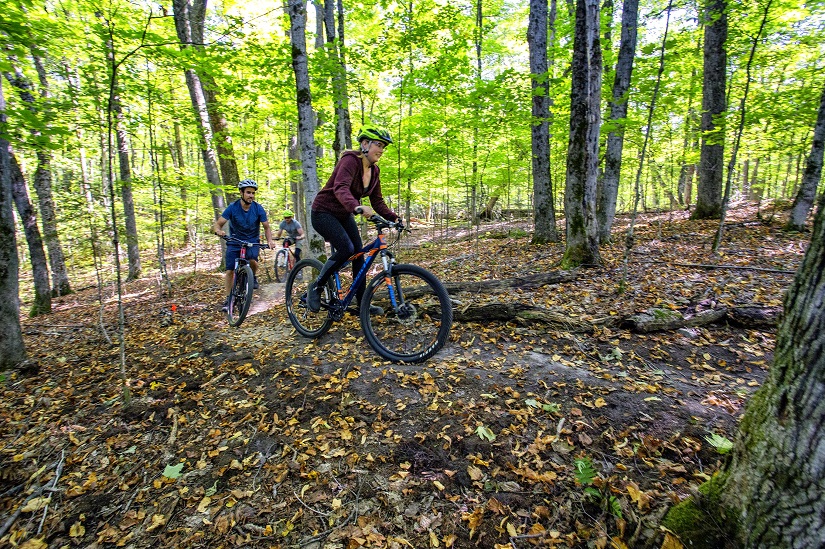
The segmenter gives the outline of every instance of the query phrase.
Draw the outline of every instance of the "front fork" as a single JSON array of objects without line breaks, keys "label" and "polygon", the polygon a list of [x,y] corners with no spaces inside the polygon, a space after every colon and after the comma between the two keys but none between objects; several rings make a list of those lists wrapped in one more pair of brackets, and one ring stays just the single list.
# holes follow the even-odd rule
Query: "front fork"
[{"label": "front fork", "polygon": [[396,262],[394,257],[390,253],[383,252],[381,253],[385,276],[385,282],[387,286],[393,310],[397,312],[399,305],[399,301],[400,295],[396,295],[396,288],[400,293],[400,282],[396,279],[394,285],[393,279],[390,275],[392,271],[392,267]]}]

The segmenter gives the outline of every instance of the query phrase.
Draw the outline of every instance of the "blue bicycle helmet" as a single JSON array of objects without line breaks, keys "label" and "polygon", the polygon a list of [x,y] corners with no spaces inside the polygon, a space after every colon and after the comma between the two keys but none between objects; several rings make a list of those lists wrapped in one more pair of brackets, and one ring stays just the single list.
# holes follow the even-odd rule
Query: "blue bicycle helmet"
[{"label": "blue bicycle helmet", "polygon": [[243,191],[244,188],[250,187],[255,189],[259,188],[257,184],[254,180],[250,179],[244,179],[239,182],[238,185],[239,190]]}]

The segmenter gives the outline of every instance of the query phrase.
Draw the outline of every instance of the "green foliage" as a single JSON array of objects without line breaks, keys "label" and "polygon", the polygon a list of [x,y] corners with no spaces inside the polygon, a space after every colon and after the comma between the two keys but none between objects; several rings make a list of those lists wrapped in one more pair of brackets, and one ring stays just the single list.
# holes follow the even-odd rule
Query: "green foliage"
[{"label": "green foliage", "polygon": [[583,492],[586,496],[602,505],[605,511],[610,512],[614,516],[620,518],[622,517],[621,505],[618,499],[606,489],[606,483],[604,484],[605,488],[601,489],[593,486],[599,475],[594,468],[591,460],[587,456],[574,459],[574,474],[576,481],[584,487]]}]

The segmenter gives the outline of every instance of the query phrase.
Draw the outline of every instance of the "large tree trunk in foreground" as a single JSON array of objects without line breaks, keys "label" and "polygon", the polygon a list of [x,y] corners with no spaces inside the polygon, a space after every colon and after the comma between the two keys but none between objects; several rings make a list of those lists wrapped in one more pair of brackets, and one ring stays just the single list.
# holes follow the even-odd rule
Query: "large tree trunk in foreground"
[{"label": "large tree trunk in foreground", "polygon": [[823,88],[813,138],[811,150],[807,160],[801,185],[794,201],[786,228],[794,230],[799,230],[803,229],[808,215],[815,200],[817,187],[822,175],[823,157],[825,153],[825,88]]},{"label": "large tree trunk in foreground", "polygon": [[825,196],[820,201],[812,241],[791,287],[785,297],[786,316],[778,331],[774,363],[767,380],[748,406],[734,447],[732,460],[726,471],[722,499],[723,505],[736,513],[733,517],[739,525],[739,537],[746,547],[825,547],[825,406],[825,269]]},{"label": "large tree trunk in foreground", "polygon": [[19,302],[18,261],[12,201],[10,169],[10,157],[9,142],[1,137],[6,131],[5,101],[3,96],[2,81],[0,81],[0,234],[5,235],[0,240],[0,370],[16,366],[26,359],[19,316]]},{"label": "large tree trunk in foreground", "polygon": [[709,546],[808,548],[825,546],[825,411],[825,302],[825,196],[820,201],[811,244],[785,298],[785,317],[779,327],[774,362],[767,379],[748,405],[727,467],[700,489],[701,506],[689,500],[671,510],[664,522],[668,528],[675,527],[687,547],[694,540]]}]

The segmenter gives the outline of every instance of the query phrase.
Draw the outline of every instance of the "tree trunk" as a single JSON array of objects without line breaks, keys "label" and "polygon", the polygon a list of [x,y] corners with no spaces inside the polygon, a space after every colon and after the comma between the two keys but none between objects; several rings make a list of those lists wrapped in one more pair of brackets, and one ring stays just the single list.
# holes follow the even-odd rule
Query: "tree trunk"
[{"label": "tree trunk", "polygon": [[348,99],[344,45],[344,39],[343,4],[338,0],[338,32],[336,38],[335,13],[336,8],[335,0],[325,0],[324,4],[325,20],[329,53],[334,64],[332,82],[333,101],[335,110],[336,129],[333,147],[337,160],[343,151],[352,147],[351,136],[352,130],[348,107]]},{"label": "tree trunk", "polygon": [[717,219],[721,217],[724,162],[725,121],[724,116],[726,108],[726,55],[727,23],[726,0],[708,0],[705,11],[704,74],[703,78],[702,131],[702,138],[696,208],[690,219]]},{"label": "tree trunk", "polygon": [[740,538],[749,547],[822,547],[825,542],[825,459],[823,455],[823,424],[825,420],[825,318],[825,214],[825,195],[820,200],[811,243],[794,281],[785,298],[786,316],[779,329],[774,362],[767,380],[747,408],[734,449],[724,485],[723,504],[737,511]]},{"label": "tree trunk", "polygon": [[532,114],[534,122],[531,126],[532,148],[532,166],[534,201],[535,206],[534,217],[535,230],[532,243],[558,242],[556,224],[550,162],[550,109],[551,99],[549,94],[547,48],[548,14],[547,0],[531,0],[527,35],[528,41],[532,91]]},{"label": "tree trunk", "polygon": [[[213,186],[211,194],[214,216],[216,220],[225,208],[224,192],[220,187],[221,183],[216,154],[212,147],[213,139],[212,127],[209,115],[207,101],[200,78],[194,68],[184,70],[190,97],[201,132],[201,149],[206,179]],[[205,7],[205,0],[197,0],[193,3],[189,0],[173,0],[173,7],[175,24],[178,37],[181,43],[181,49],[203,45],[203,26]]]},{"label": "tree trunk", "polygon": [[[51,169],[51,156],[47,145],[39,147],[36,154],[38,161],[38,165],[33,180],[34,186],[38,199],[39,211],[42,225],[44,242],[49,253],[49,259],[52,275],[52,294],[57,295],[65,295],[71,292],[65,261],[65,257],[58,235],[56,210],[52,192]],[[42,115],[34,97],[32,84],[19,67],[14,66],[14,74],[6,73],[7,80],[18,90],[20,96],[32,114],[37,117]],[[49,138],[36,129],[31,132],[40,143]],[[48,98],[48,93],[44,90],[41,95]]]},{"label": "tree trunk", "polygon": [[[292,64],[296,80],[296,97],[298,112],[298,135],[302,169],[302,182],[305,212],[311,212],[311,205],[319,189],[318,188],[314,133],[314,114],[312,108],[305,35],[306,21],[306,0],[288,0],[288,9],[290,20],[290,36],[292,47]],[[324,240],[308,222],[304,227],[307,238],[310,257],[318,257],[325,254]]]},{"label": "tree trunk", "polygon": [[811,150],[806,163],[801,185],[795,198],[786,228],[792,230],[802,230],[815,199],[817,187],[822,175],[823,157],[825,150],[825,88],[823,88],[817,118],[815,125]]},{"label": "tree trunk", "polygon": [[127,281],[137,280],[141,273],[141,266],[134,201],[131,182],[132,178],[128,138],[124,123],[120,99],[117,89],[117,79],[114,84],[115,88],[112,100],[112,106],[116,121],[116,134],[120,181],[120,191],[124,212],[124,221],[126,232],[128,267]]},{"label": "tree trunk", "polygon": [[562,264],[565,269],[581,265],[600,265],[599,244],[599,229],[596,217],[596,195],[600,122],[600,97],[602,64],[599,37],[600,20],[598,0],[577,0],[574,45],[572,69],[570,132],[567,165],[567,179],[565,191],[565,215],[567,234],[566,248]]},{"label": "tree trunk", "polygon": [[25,360],[26,356],[19,316],[19,300],[18,261],[14,218],[12,203],[10,149],[9,143],[2,136],[6,134],[6,108],[1,79],[0,82],[0,234],[5,235],[0,240],[0,370],[15,367]]},{"label": "tree trunk", "polygon": [[10,171],[8,175],[13,199],[17,209],[20,220],[23,226],[30,257],[32,268],[35,296],[30,315],[34,316],[51,312],[51,290],[49,284],[48,262],[38,226],[35,212],[30,200],[23,172],[10,149],[8,152]]},{"label": "tree trunk", "polygon": [[638,0],[624,0],[622,12],[622,24],[621,39],[615,74],[610,111],[611,127],[617,128],[608,134],[605,155],[605,166],[600,191],[598,195],[597,214],[601,242],[607,242],[611,237],[611,230],[615,217],[620,176],[625,124],[628,108],[628,93],[632,74],[637,38]]},{"label": "tree trunk", "polygon": [[201,78],[201,82],[215,148],[217,152],[222,184],[229,187],[236,187],[240,179],[228,122],[215,93],[217,85],[211,75],[204,74]]}]

